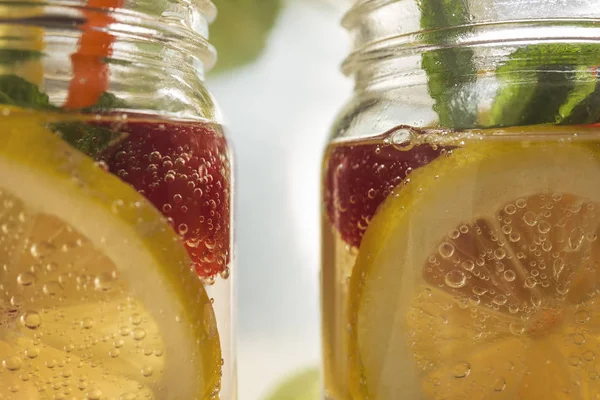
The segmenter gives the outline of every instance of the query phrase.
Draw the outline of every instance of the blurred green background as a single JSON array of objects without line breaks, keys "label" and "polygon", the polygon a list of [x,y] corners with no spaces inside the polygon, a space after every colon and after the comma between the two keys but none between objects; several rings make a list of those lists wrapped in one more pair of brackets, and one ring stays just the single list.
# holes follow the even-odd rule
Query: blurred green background
[{"label": "blurred green background", "polygon": [[219,61],[214,71],[216,73],[237,67],[253,61],[258,57],[266,45],[269,35],[282,8],[283,0],[213,0],[219,11],[219,16],[210,29],[210,41],[219,51]]},{"label": "blurred green background", "polygon": [[320,222],[319,218],[320,164],[329,129],[338,111],[350,96],[352,82],[339,72],[339,67],[349,50],[347,35],[340,26],[345,0],[213,0],[219,10],[218,18],[211,27],[210,40],[220,53],[217,67],[207,75],[207,83],[222,109],[227,130],[236,154],[236,214],[237,258],[236,264],[238,353],[239,400],[310,400],[319,398],[318,367],[320,360],[319,261]]}]

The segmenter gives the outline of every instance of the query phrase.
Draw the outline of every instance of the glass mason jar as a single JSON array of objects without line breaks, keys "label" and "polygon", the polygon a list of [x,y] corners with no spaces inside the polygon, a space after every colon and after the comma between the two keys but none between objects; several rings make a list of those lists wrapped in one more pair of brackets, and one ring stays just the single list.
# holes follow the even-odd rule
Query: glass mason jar
[{"label": "glass mason jar", "polygon": [[600,240],[600,89],[596,65],[600,65],[599,9],[586,0],[357,0],[343,22],[352,35],[354,49],[344,64],[344,71],[355,78],[355,93],[336,120],[323,165],[323,218],[322,301],[325,387],[327,399],[588,399],[600,392],[598,353],[600,322]]},{"label": "glass mason jar", "polygon": [[208,41],[208,26],[217,13],[211,1],[119,0],[53,1],[0,2],[0,397],[4,399],[84,398],[91,399],[236,399],[232,307],[232,161],[217,105],[203,83],[204,72],[214,64],[216,53]]}]

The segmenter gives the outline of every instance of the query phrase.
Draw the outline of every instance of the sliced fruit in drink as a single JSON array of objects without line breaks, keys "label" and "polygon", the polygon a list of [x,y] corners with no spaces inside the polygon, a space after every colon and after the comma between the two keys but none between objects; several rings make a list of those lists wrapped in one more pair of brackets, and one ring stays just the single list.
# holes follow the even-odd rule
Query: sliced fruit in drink
[{"label": "sliced fruit in drink", "polygon": [[385,399],[406,398],[446,399],[592,399],[600,390],[600,371],[594,361],[600,344],[600,310],[598,303],[600,244],[597,238],[600,221],[600,150],[592,145],[522,141],[518,143],[473,143],[412,173],[410,185],[396,189],[379,208],[364,236],[350,284],[350,361],[352,390],[357,398]]},{"label": "sliced fruit in drink", "polygon": [[0,148],[0,329],[0,398],[45,399],[49,393],[67,397],[79,393],[90,398],[135,398],[145,396],[178,399],[207,398],[217,393],[220,385],[221,355],[218,333],[211,301],[193,268],[184,246],[158,211],[131,187],[105,171],[86,156],[74,150],[43,127],[41,114],[15,113],[4,118]]}]

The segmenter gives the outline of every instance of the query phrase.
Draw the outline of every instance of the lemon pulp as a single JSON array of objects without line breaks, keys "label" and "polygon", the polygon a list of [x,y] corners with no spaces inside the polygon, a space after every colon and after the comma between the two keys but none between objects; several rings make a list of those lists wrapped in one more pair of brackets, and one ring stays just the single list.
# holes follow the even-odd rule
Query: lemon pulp
[{"label": "lemon pulp", "polygon": [[74,150],[43,128],[44,118],[41,114],[16,113],[3,118],[0,150],[0,399],[86,398],[91,399],[119,398],[192,399],[218,398],[221,364],[219,338],[212,305],[201,282],[192,270],[185,249],[158,212],[130,187],[104,171],[90,159]]},{"label": "lemon pulp", "polygon": [[600,364],[596,361],[600,343],[600,311],[598,303],[600,247],[597,238],[600,221],[600,166],[597,149],[590,145],[526,142],[522,143],[471,144],[412,173],[410,184],[393,192],[376,214],[364,237],[350,283],[349,358],[352,392],[355,399],[596,399],[600,389]]}]

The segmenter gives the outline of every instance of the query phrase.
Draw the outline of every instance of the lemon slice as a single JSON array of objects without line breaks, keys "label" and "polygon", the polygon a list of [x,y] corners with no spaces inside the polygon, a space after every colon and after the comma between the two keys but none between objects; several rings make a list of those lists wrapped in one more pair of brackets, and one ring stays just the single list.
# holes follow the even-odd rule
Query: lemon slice
[{"label": "lemon slice", "polygon": [[221,352],[213,307],[201,282],[192,270],[185,249],[158,212],[135,191],[54,136],[43,127],[41,116],[21,114],[2,118],[0,147],[0,399],[84,398],[89,399],[218,399],[221,365]]},{"label": "lemon slice", "polygon": [[598,149],[580,144],[539,143],[473,143],[414,172],[409,185],[395,190],[382,205],[365,233],[350,283],[349,360],[351,372],[350,386],[355,399],[522,399],[596,399],[600,389],[600,242],[597,237],[600,220],[600,166]]}]

